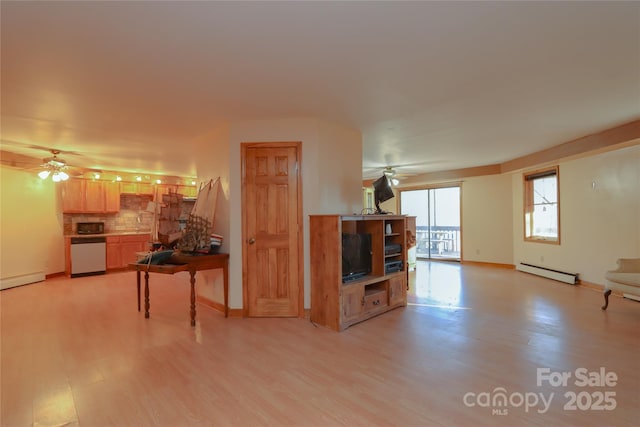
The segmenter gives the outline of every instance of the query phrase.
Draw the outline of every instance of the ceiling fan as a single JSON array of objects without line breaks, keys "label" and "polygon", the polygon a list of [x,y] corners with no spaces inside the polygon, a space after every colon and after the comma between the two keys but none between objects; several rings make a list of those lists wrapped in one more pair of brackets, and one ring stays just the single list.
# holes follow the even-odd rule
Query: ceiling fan
[{"label": "ceiling fan", "polygon": [[37,174],[42,179],[46,179],[50,174],[54,182],[64,181],[68,179],[69,175],[64,171],[68,169],[66,161],[57,157],[61,150],[52,149],[51,152],[53,156],[43,159],[42,171]]},{"label": "ceiling fan", "polygon": [[[2,140],[3,146],[8,145],[16,145],[17,151],[1,151],[1,163],[7,166],[23,170],[38,170],[38,176],[42,179],[46,179],[49,177],[56,182],[67,180],[71,176],[80,176],[87,172],[102,172],[98,170],[69,165],[66,161],[58,156],[63,153],[75,155],[79,153],[35,145],[30,145],[18,143],[11,141]],[[47,151],[52,155],[43,159],[38,159],[30,155],[24,153],[31,150],[38,150]]]},{"label": "ceiling fan", "polygon": [[399,184],[399,182],[400,182],[398,178],[395,178],[396,174],[396,170],[392,167],[390,166],[386,166],[383,171],[383,175],[386,176],[390,183],[395,186]]},{"label": "ceiling fan", "polygon": [[392,185],[398,185],[403,179],[426,173],[429,167],[441,163],[440,161],[417,161],[419,162],[405,163],[393,163],[389,162],[376,164],[375,161],[372,165],[363,167],[363,179],[374,179],[380,176],[380,170],[392,183]]}]

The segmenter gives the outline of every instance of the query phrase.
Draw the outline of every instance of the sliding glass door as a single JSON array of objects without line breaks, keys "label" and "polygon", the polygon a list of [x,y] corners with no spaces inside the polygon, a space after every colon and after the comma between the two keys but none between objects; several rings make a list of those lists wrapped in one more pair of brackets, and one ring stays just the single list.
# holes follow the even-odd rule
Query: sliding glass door
[{"label": "sliding glass door", "polygon": [[460,224],[460,186],[453,187],[431,188],[416,190],[401,190],[400,194],[401,208],[401,213],[411,216],[416,216],[416,230],[417,234],[416,251],[416,258],[460,260],[460,245],[461,241]]}]

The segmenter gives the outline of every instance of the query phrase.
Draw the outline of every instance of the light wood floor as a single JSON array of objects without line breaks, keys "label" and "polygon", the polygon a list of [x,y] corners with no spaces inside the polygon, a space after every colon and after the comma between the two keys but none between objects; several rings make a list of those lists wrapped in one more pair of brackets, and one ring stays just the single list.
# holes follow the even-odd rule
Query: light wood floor
[{"label": "light wood floor", "polygon": [[[613,296],[608,311],[601,311],[601,293],[509,270],[452,263],[420,262],[412,284],[411,304],[337,333],[315,325],[304,319],[226,319],[218,312],[199,304],[197,327],[189,327],[188,275],[152,275],[151,318],[147,320],[136,309],[133,271],[79,279],[58,278],[1,292],[1,425],[6,426],[110,425],[181,426],[201,425],[276,426],[395,425],[399,426],[462,425],[618,426],[633,425],[640,417],[640,303]],[[573,376],[566,387],[537,386],[536,368],[573,372],[580,367],[596,372],[602,367],[618,376],[613,387],[577,387]],[[599,392],[614,392],[614,411],[565,410],[566,392],[582,393],[582,405]],[[518,402],[529,393],[543,394],[546,400],[554,393],[549,409],[542,414],[543,404],[525,410]],[[512,402],[502,407],[478,406],[484,397],[499,394],[501,387]],[[507,415],[492,414],[492,409],[507,410]]]}]

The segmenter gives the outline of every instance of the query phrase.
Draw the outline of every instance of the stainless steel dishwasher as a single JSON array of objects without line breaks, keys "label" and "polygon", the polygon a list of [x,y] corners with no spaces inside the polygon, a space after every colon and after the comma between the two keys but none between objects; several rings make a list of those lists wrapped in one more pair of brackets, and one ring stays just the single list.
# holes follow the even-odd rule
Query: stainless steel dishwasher
[{"label": "stainless steel dishwasher", "polygon": [[106,237],[73,237],[70,242],[71,262],[71,278],[93,275],[105,274],[106,270]]}]

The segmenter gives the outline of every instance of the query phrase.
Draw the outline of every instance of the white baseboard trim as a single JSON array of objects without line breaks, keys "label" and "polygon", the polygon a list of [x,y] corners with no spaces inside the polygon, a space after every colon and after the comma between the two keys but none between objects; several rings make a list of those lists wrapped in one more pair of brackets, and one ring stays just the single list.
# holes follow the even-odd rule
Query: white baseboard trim
[{"label": "white baseboard trim", "polygon": [[37,272],[21,275],[0,279],[0,290],[6,289],[27,284],[43,281],[45,280],[45,276],[44,272]]}]

